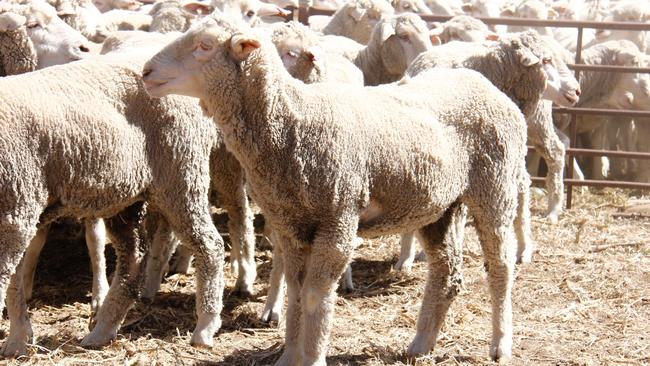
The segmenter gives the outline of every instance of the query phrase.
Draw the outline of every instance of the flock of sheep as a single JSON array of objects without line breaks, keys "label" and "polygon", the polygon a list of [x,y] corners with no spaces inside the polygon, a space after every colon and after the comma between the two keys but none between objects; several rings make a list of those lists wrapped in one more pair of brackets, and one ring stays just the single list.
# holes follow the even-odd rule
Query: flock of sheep
[{"label": "flock of sheep", "polygon": [[[314,5],[337,10],[332,17],[314,16],[308,25],[279,21],[292,1],[226,0],[209,3],[166,0],[147,5],[135,0],[1,0],[0,9],[0,303],[6,303],[11,328],[2,352],[7,357],[23,355],[33,336],[26,305],[32,291],[35,266],[52,222],[67,216],[83,221],[93,268],[91,332],[80,342],[82,346],[103,346],[112,341],[135,299],[154,297],[174,250],[182,252],[176,270],[187,270],[191,255],[196,269],[196,326],[190,343],[210,347],[220,326],[224,284],[224,244],[211,219],[212,205],[227,210],[232,248],[230,257],[238,294],[251,295],[256,275],[251,198],[266,217],[267,235],[274,246],[273,264],[263,321],[279,321],[286,297],[286,345],[278,365],[324,365],[339,277],[344,287],[352,287],[351,255],[363,238],[401,233],[403,245],[396,269],[409,270],[416,254],[414,240],[417,236],[428,261],[428,278],[415,335],[407,354],[419,356],[432,351],[446,313],[462,282],[462,241],[467,216],[472,215],[484,255],[492,304],[491,359],[508,360],[512,353],[512,291],[515,262],[531,262],[533,250],[529,206],[530,170],[536,171],[539,159],[526,166],[526,142],[532,144],[548,164],[548,218],[556,222],[562,209],[566,117],[552,114],[552,105],[610,108],[647,109],[650,102],[650,80],[646,74],[583,72],[579,83],[565,65],[574,61],[575,37],[571,30],[488,27],[471,16],[508,16],[645,22],[650,13],[645,3],[592,1],[561,2],[474,0],[459,5],[453,0],[386,0],[316,1]],[[586,34],[583,64],[645,66],[648,62],[645,32],[612,31]],[[634,150],[649,133],[648,123],[622,120],[613,128],[581,122],[588,143]],[[108,239],[116,250],[118,264],[110,287],[106,279],[104,247]],[[456,15],[446,23],[426,24],[417,14]],[[607,161],[598,159],[593,172],[608,174]]]}]

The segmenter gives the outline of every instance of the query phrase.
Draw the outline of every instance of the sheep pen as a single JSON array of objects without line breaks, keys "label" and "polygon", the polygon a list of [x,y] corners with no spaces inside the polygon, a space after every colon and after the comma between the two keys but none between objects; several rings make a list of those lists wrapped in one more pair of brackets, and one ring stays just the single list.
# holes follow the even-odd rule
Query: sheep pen
[{"label": "sheep pen", "polygon": [[[515,332],[512,365],[534,364],[541,365],[649,364],[650,301],[650,197],[616,189],[591,190],[576,196],[573,208],[567,211],[555,226],[542,218],[546,203],[543,197],[532,197],[533,229],[537,245],[532,264],[518,266],[513,298]],[[279,330],[259,321],[259,315],[263,309],[271,263],[271,249],[260,245],[256,254],[259,278],[255,285],[257,295],[249,301],[231,295],[236,278],[227,270],[223,323],[212,349],[196,349],[188,344],[194,321],[194,283],[191,275],[174,275],[167,278],[154,302],[149,305],[140,303],[130,312],[115,342],[101,350],[87,350],[78,346],[87,330],[91,274],[84,245],[64,243],[75,237],[83,241],[82,234],[55,232],[49,238],[60,243],[46,246],[38,269],[34,296],[29,305],[38,346],[29,346],[29,358],[7,361],[7,365],[98,365],[270,365],[281,355],[284,331],[282,321]],[[426,275],[426,264],[417,262],[409,275],[391,270],[399,254],[397,235],[363,242],[353,261],[355,291],[339,295],[328,357],[328,365],[427,365],[434,364],[482,365],[487,363],[486,351],[490,330],[490,311],[483,261],[475,232],[471,224],[467,227],[464,254],[464,288],[453,303],[435,350],[426,356],[410,362],[403,354],[412,337]],[[6,321],[2,327],[6,334],[9,325]]]}]

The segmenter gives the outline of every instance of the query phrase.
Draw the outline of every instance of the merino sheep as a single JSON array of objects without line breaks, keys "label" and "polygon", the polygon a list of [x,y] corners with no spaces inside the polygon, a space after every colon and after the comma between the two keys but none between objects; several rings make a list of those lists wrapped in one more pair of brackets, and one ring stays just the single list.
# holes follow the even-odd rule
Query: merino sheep
[{"label": "merino sheep", "polygon": [[[37,56],[37,69],[73,61],[87,57],[90,50],[88,40],[77,31],[58,18],[55,9],[44,1],[34,0],[24,4],[18,4],[0,3],[0,13],[11,13],[24,17],[26,32],[30,39]],[[13,24],[18,18],[14,16]]]},{"label": "merino sheep", "polygon": [[[202,118],[200,109],[189,98],[170,98],[152,100],[144,93],[137,70],[148,53],[125,57],[103,57],[0,79],[0,124],[4,125],[0,146],[4,163],[23,169],[0,169],[0,190],[4,199],[0,201],[0,241],[4,250],[0,262],[0,303],[4,303],[6,291],[12,278],[10,291],[6,296],[12,329],[2,354],[9,356],[24,354],[27,341],[32,333],[24,301],[22,271],[16,268],[25,249],[33,237],[41,234],[40,229],[60,216],[116,218],[107,222],[118,258],[116,279],[96,317],[96,326],[81,342],[84,346],[105,344],[115,337],[120,324],[137,295],[143,267],[143,253],[147,245],[135,228],[141,215],[137,202],[147,200],[151,209],[161,213],[178,236],[192,248],[195,256],[197,283],[197,324],[191,342],[200,345],[211,345],[214,333],[219,329],[223,286],[223,242],[212,222],[208,197],[210,178],[210,152],[214,145],[216,131]],[[126,230],[115,230],[123,218],[130,225]],[[30,85],[40,85],[35,91]]]},{"label": "merino sheep", "polygon": [[[450,229],[462,214],[459,203],[465,203],[474,217],[488,267],[488,280],[492,297],[493,335],[490,354],[493,359],[507,359],[511,356],[512,334],[511,294],[516,247],[514,227],[520,183],[526,173],[524,164],[526,132],[523,118],[516,105],[481,75],[471,70],[432,70],[402,83],[368,88],[342,84],[305,84],[288,75],[275,48],[265,35],[227,18],[211,15],[154,56],[142,69],[146,90],[153,96],[177,94],[197,96],[203,109],[223,131],[226,144],[243,166],[252,197],[265,214],[268,223],[280,236],[288,288],[285,350],[276,365],[324,365],[337,281],[347,266],[359,236],[370,237],[419,229],[429,261],[429,276],[415,338],[407,352],[414,356],[431,351],[450,303],[458,290],[462,254]],[[445,118],[453,118],[454,123],[442,122]]]},{"label": "merino sheep", "polygon": [[183,32],[188,29],[197,16],[210,13],[214,10],[210,6],[200,3],[193,2],[189,3],[183,3],[178,0],[166,0],[155,3],[149,13],[152,17],[150,31],[163,33],[172,32]]},{"label": "merino sheep", "polygon": [[0,12],[0,77],[10,75],[19,74],[35,70],[37,65],[37,57],[36,52],[24,26],[26,18],[17,14],[8,12],[4,13]]},{"label": "merino sheep", "polygon": [[396,81],[401,78],[408,66],[419,54],[432,48],[426,24],[418,15],[411,13],[405,13],[381,20],[374,28],[368,45],[359,52],[354,62],[363,72],[365,85],[377,85]]},{"label": "merino sheep", "polygon": [[[617,22],[637,22],[644,23],[650,20],[650,4],[643,1],[634,1],[629,0],[618,2],[615,6],[610,9],[607,16],[602,20]],[[646,52],[650,39],[647,31],[613,30],[604,30],[596,33],[596,37],[589,42],[585,42],[586,44],[585,49],[594,45],[613,40],[627,40],[633,42],[642,52]]]},{"label": "merino sheep", "polygon": [[323,82],[339,82],[363,85],[363,74],[352,62],[337,54],[332,54],[321,49],[319,45],[321,41],[320,36],[302,24],[295,22],[279,23],[273,28],[272,39],[287,69],[292,76],[306,83]]},{"label": "merino sheep", "polygon": [[91,41],[100,43],[104,41],[108,35],[101,13],[91,0],[47,0],[57,11],[58,16],[73,28],[78,30],[87,38]]},{"label": "merino sheep", "polygon": [[289,15],[290,12],[276,5],[263,2],[259,0],[211,0],[212,7],[218,10],[223,14],[230,16],[236,19],[238,18],[253,26],[258,25],[262,23],[262,17],[272,17],[276,16],[283,17]]},{"label": "merino sheep", "polygon": [[410,12],[418,14],[433,14],[431,10],[427,5],[424,0],[392,0],[392,5],[394,8],[396,14]]},{"label": "merino sheep", "polygon": [[549,192],[548,199],[548,214],[554,223],[562,208],[563,186],[562,181],[564,162],[563,146],[554,131],[550,106],[542,104],[541,97],[563,106],[572,106],[579,100],[580,86],[562,59],[556,52],[552,39],[543,38],[532,31],[522,33],[510,35],[497,42],[471,43],[456,42],[437,47],[421,55],[412,64],[405,74],[412,76],[432,67],[460,67],[469,68],[480,72],[517,104],[526,118],[530,141],[542,153],[549,167],[547,186]]},{"label": "merino sheep", "polygon": [[329,23],[322,30],[325,35],[338,35],[347,37],[362,44],[368,43],[375,24],[386,17],[394,14],[394,9],[387,0],[352,0],[337,10],[332,17]]},{"label": "merino sheep", "polygon": [[480,42],[489,39],[494,40],[499,37],[489,29],[483,22],[470,16],[464,15],[459,15],[443,23],[436,23],[429,33],[433,44],[444,44],[452,41],[475,42]]}]

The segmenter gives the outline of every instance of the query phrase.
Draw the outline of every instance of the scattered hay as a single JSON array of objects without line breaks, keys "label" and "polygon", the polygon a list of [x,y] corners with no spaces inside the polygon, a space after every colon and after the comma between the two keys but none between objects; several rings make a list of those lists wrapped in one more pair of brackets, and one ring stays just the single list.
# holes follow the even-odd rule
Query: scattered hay
[{"label": "scattered hay", "polygon": [[[533,224],[537,250],[532,264],[518,267],[513,297],[515,330],[513,364],[576,365],[650,365],[650,218],[643,214],[627,215],[634,202],[647,202],[647,197],[633,200],[622,190],[605,189],[575,196],[574,206],[555,226],[540,216],[545,204],[543,197],[535,200]],[[265,299],[271,254],[268,249],[257,254],[260,278],[255,288],[258,295],[250,301],[228,296],[235,279],[228,276],[222,328],[212,350],[189,347],[189,338],[194,325],[194,286],[192,277],[178,274],[167,278],[152,305],[139,304],[131,310],[115,342],[101,350],[87,350],[78,346],[88,326],[90,277],[87,255],[82,242],[46,246],[33,297],[30,305],[37,345],[30,347],[30,357],[6,362],[11,365],[271,365],[282,353],[283,331],[263,324],[258,319]],[[468,227],[465,254],[464,289],[450,308],[443,331],[433,353],[412,362],[403,353],[413,336],[425,279],[425,264],[417,263],[411,273],[405,274],[391,270],[398,254],[398,238],[390,237],[367,241],[360,247],[353,265],[356,290],[339,296],[329,350],[328,365],[444,364],[481,365],[488,363],[487,353],[490,336],[490,307],[481,253],[474,230]]]}]

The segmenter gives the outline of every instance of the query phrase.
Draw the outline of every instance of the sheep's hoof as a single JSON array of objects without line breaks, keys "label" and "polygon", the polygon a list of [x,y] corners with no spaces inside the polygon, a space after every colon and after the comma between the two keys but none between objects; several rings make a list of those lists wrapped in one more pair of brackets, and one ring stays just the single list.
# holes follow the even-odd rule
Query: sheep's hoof
[{"label": "sheep's hoof", "polygon": [[528,251],[524,251],[523,253],[517,255],[516,262],[518,264],[524,264],[531,263],[532,261],[532,250]]},{"label": "sheep's hoof", "polygon": [[81,342],[81,346],[85,348],[94,349],[102,348],[104,346],[110,343],[115,340],[117,336],[116,331],[115,333],[109,332],[106,334],[101,334],[97,331],[98,327],[94,327],[93,331],[83,338]]},{"label": "sheep's hoof", "polygon": [[275,309],[265,309],[262,315],[261,319],[263,322],[270,323],[279,323],[280,317],[280,311]]},{"label": "sheep's hoof", "polygon": [[236,283],[235,286],[233,293],[239,297],[247,299],[251,298],[254,296],[254,292],[252,284],[246,284],[242,282],[243,283]]},{"label": "sheep's hoof", "polygon": [[415,259],[414,257],[415,262],[426,262],[426,253],[422,250],[416,254]]},{"label": "sheep's hoof", "polygon": [[512,349],[511,340],[504,339],[495,345],[493,344],[490,349],[490,358],[494,361],[500,364],[508,363],[510,361],[512,353]]},{"label": "sheep's hoof", "polygon": [[408,357],[416,357],[424,355],[428,353],[432,350],[433,346],[428,343],[423,337],[416,337],[411,343],[408,348],[406,353]]},{"label": "sheep's hoof", "polygon": [[198,313],[197,324],[193,332],[190,342],[191,345],[195,347],[200,347],[211,348],[214,343],[213,337],[220,328],[221,326],[221,320],[219,314],[211,313]]},{"label": "sheep's hoof", "polygon": [[14,358],[28,354],[27,353],[27,344],[33,341],[33,335],[28,334],[23,337],[17,336],[13,336],[10,334],[2,349],[2,353],[5,358]]},{"label": "sheep's hoof", "polygon": [[288,352],[285,348],[285,350],[278,360],[276,361],[275,366],[291,366],[295,365],[300,364],[299,360],[293,352]]},{"label": "sheep's hoof", "polygon": [[397,271],[403,272],[407,273],[412,271],[413,262],[411,261],[400,260],[395,264],[394,269]]}]

